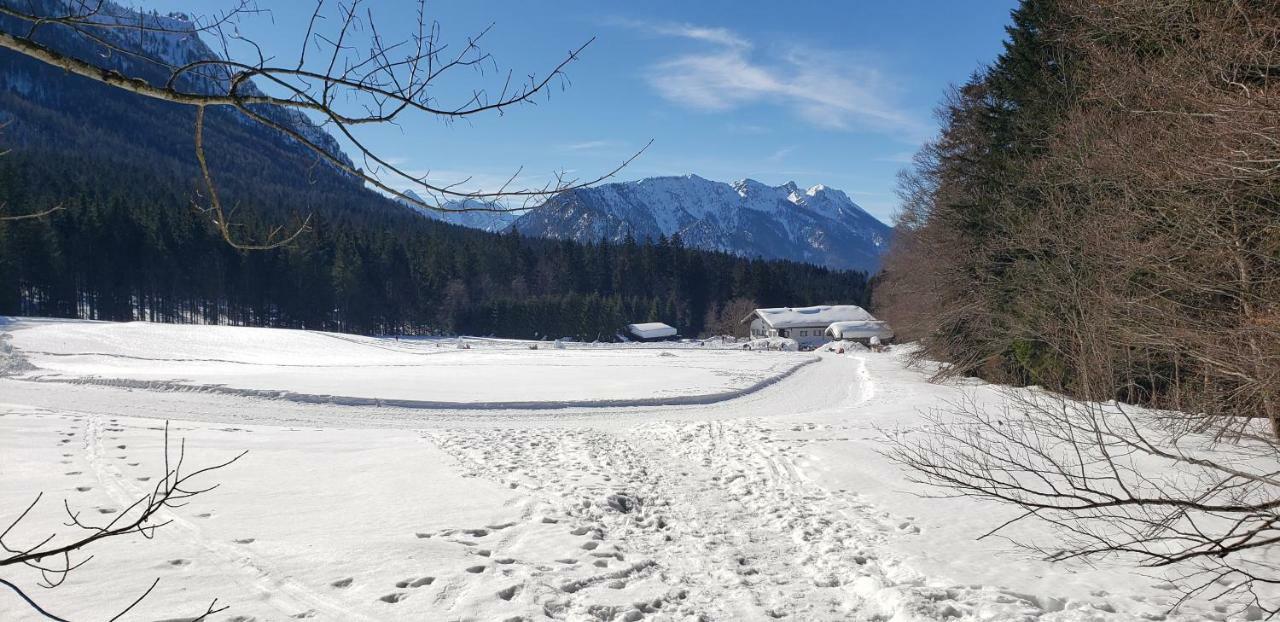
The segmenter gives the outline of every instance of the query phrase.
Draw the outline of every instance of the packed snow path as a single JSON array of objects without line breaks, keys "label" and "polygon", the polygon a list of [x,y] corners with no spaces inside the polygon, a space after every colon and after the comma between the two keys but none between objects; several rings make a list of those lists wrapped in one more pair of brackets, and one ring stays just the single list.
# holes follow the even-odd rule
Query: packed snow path
[{"label": "packed snow path", "polygon": [[[105,542],[96,559],[56,591],[39,594],[63,616],[90,619],[159,576],[162,583],[139,611],[138,619],[174,618],[214,597],[233,607],[215,620],[423,620],[973,620],[1228,619],[1212,603],[1193,603],[1173,617],[1162,615],[1175,594],[1121,569],[1050,566],[997,543],[972,542],[999,515],[997,509],[957,500],[925,500],[908,495],[903,475],[876,453],[884,439],[876,427],[909,422],[920,411],[963,390],[930,385],[897,354],[830,355],[755,393],[713,404],[519,411],[440,410],[313,404],[231,395],[154,391],[0,378],[0,517],[41,489],[54,498],[46,516],[57,518],[61,496],[86,513],[108,516],[144,492],[160,463],[160,418],[173,420],[195,462],[213,462],[241,449],[251,450],[246,460],[218,476],[223,487],[170,515],[176,521],[150,542]],[[11,594],[0,593],[0,619],[34,620]],[[981,398],[983,386],[963,388]]]}]

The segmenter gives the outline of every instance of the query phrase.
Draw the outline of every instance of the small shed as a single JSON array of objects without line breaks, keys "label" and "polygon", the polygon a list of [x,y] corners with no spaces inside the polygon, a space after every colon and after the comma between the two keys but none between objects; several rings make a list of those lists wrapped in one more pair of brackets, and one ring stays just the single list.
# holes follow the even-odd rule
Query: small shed
[{"label": "small shed", "polygon": [[659,341],[671,339],[676,337],[678,332],[675,328],[660,322],[652,322],[648,323],[640,323],[627,325],[625,330],[628,338],[637,341]]},{"label": "small shed", "polygon": [[882,343],[888,343],[895,335],[886,322],[878,320],[860,320],[858,321],[845,321],[832,323],[825,331],[825,335],[834,341],[856,341],[862,343],[869,343],[873,337]]}]

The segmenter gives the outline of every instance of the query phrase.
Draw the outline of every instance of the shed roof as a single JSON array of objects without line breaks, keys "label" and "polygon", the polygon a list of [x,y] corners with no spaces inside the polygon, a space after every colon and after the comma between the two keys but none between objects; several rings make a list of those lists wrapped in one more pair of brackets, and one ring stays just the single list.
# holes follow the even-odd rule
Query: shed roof
[{"label": "shed roof", "polygon": [[893,338],[893,333],[886,322],[878,320],[864,320],[862,321],[853,321],[835,322],[828,327],[827,334],[837,339],[869,338],[873,336],[883,338]]},{"label": "shed roof", "polygon": [[656,322],[645,323],[629,324],[626,328],[628,332],[638,337],[646,339],[668,337],[674,336],[678,333],[676,329],[664,323]]}]

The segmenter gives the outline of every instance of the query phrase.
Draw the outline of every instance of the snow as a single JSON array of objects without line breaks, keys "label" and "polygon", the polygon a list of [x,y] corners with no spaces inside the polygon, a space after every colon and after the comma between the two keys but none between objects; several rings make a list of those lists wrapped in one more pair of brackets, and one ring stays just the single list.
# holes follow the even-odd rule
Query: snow
[{"label": "snow", "polygon": [[[31,542],[62,528],[62,500],[91,518],[126,506],[162,467],[162,424],[170,420],[192,466],[214,463],[247,449],[249,455],[207,481],[221,486],[164,515],[172,521],[150,540],[115,538],[95,545],[96,557],[56,589],[33,592],[55,614],[74,619],[97,619],[132,600],[158,577],[161,581],[130,619],[148,620],[195,616],[212,597],[232,608],[213,619],[412,620],[944,620],[1239,620],[1221,603],[1195,599],[1165,617],[1177,593],[1118,564],[1049,564],[996,539],[975,539],[1011,512],[974,499],[930,498],[882,455],[886,429],[919,426],[925,412],[960,398],[995,407],[998,388],[975,382],[929,384],[926,371],[908,366],[901,346],[882,353],[825,354],[749,394],[708,403],[532,409],[411,408],[307,402],[268,395],[171,390],[218,369],[254,368],[234,378],[282,390],[311,383],[320,367],[328,393],[376,395],[407,383],[424,399],[456,398],[462,382],[471,402],[501,401],[528,391],[552,399],[638,395],[657,386],[651,374],[687,393],[710,393],[781,362],[807,362],[812,355],[721,349],[568,344],[564,350],[529,350],[530,343],[468,338],[474,349],[437,348],[430,339],[410,342],[299,331],[0,319],[0,331],[11,335],[6,356],[25,362],[0,378],[0,523],[42,491],[46,499],[9,541]],[[0,591],[0,620],[39,620],[10,591]],[[170,383],[132,388],[71,381],[140,374]],[[2,576],[30,586],[39,576],[20,568]],[[557,368],[551,377],[531,379],[525,366]],[[465,366],[466,372],[435,383],[449,366]],[[622,382],[605,390],[596,384],[612,375]]]},{"label": "snow", "polygon": [[37,370],[28,374],[29,379],[58,384],[70,383],[282,397],[295,401],[343,404],[390,402],[409,408],[561,407],[565,405],[613,405],[715,401],[758,389],[813,359],[808,356],[757,356],[744,361],[721,350],[685,344],[669,344],[676,357],[661,357],[662,350],[581,346],[571,350],[529,349],[527,341],[474,339],[380,339],[321,332],[216,326],[179,326],[143,323],[68,322],[27,320],[11,324],[12,343]]},{"label": "snow", "polygon": [[675,328],[660,322],[629,324],[626,328],[631,334],[643,339],[655,339],[675,336],[677,332]]},{"label": "snow", "polygon": [[893,338],[893,333],[886,322],[877,320],[858,320],[856,321],[844,321],[832,323],[827,329],[827,334],[836,339],[849,339],[877,337],[881,339]]},{"label": "snow", "polygon": [[835,322],[852,321],[863,321],[876,320],[867,311],[856,305],[825,305],[819,306],[792,308],[767,308],[757,309],[756,313],[772,327],[778,329],[801,327],[819,326],[826,327]]},{"label": "snow", "polygon": [[[773,187],[748,178],[728,184],[690,175],[646,178],[634,181],[610,183],[563,193],[515,220],[513,227],[527,235],[594,241],[604,237],[620,242],[628,233],[637,239],[680,236],[686,246],[753,256],[758,255],[819,263],[835,261],[842,268],[854,267],[847,256],[842,264],[832,247],[857,248],[876,256],[883,248],[890,229],[863,210],[844,193],[818,185],[805,192],[793,182]],[[857,264],[860,269],[870,269],[870,265]]]},{"label": "snow", "polygon": [[397,197],[396,201],[408,207],[424,217],[460,226],[494,232],[505,231],[521,213],[495,202],[485,202],[473,199],[444,201],[442,210],[424,208],[422,205],[433,206],[439,202],[425,199],[410,189],[405,189],[402,194],[420,205]]}]

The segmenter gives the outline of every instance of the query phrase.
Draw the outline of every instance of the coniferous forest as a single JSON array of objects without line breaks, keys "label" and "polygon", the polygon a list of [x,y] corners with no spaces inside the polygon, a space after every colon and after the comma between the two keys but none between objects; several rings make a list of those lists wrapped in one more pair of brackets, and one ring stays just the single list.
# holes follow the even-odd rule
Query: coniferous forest
[{"label": "coniferous forest", "polygon": [[663,320],[689,336],[733,329],[738,311],[753,304],[773,306],[866,302],[866,275],[786,262],[770,262],[684,248],[678,239],[589,245],[496,234],[446,225],[414,214],[309,157],[281,136],[261,131],[226,111],[211,111],[205,138],[210,165],[239,237],[261,238],[274,227],[293,228],[306,221],[305,232],[285,247],[263,251],[239,251],[226,244],[203,212],[194,157],[191,108],[140,98],[0,50],[7,77],[0,100],[0,201],[9,216],[62,207],[45,218],[0,221],[0,314],[112,320],[217,323],[387,334],[463,334],[526,338],[610,339],[626,323]]},{"label": "coniferous forest", "polygon": [[1025,0],[1014,13],[1003,55],[954,91],[938,112],[944,128],[939,138],[924,147],[901,186],[904,205],[875,301],[902,336],[920,340],[925,356],[948,362],[948,373],[977,375],[999,382],[1040,385],[1090,400],[1115,399],[1210,415],[1268,418],[1280,436],[1280,137],[1280,52],[1280,18],[1274,2],[1098,3],[1085,0]]},{"label": "coniferous forest", "polygon": [[[865,275],[785,262],[767,262],[683,248],[677,239],[650,244],[586,245],[487,233],[428,221],[386,201],[361,199],[357,193],[311,197],[307,205],[311,219],[306,231],[287,247],[265,251],[236,251],[190,207],[190,189],[157,183],[153,168],[88,163],[82,156],[16,150],[0,160],[0,191],[8,204],[60,205],[64,208],[45,218],[0,223],[0,314],[308,328],[363,333],[419,333],[610,339],[621,325],[641,321],[666,321],[690,336],[704,332],[727,301],[740,297],[771,306],[861,300],[865,294]],[[240,222],[247,228],[273,226],[246,213]]]}]

